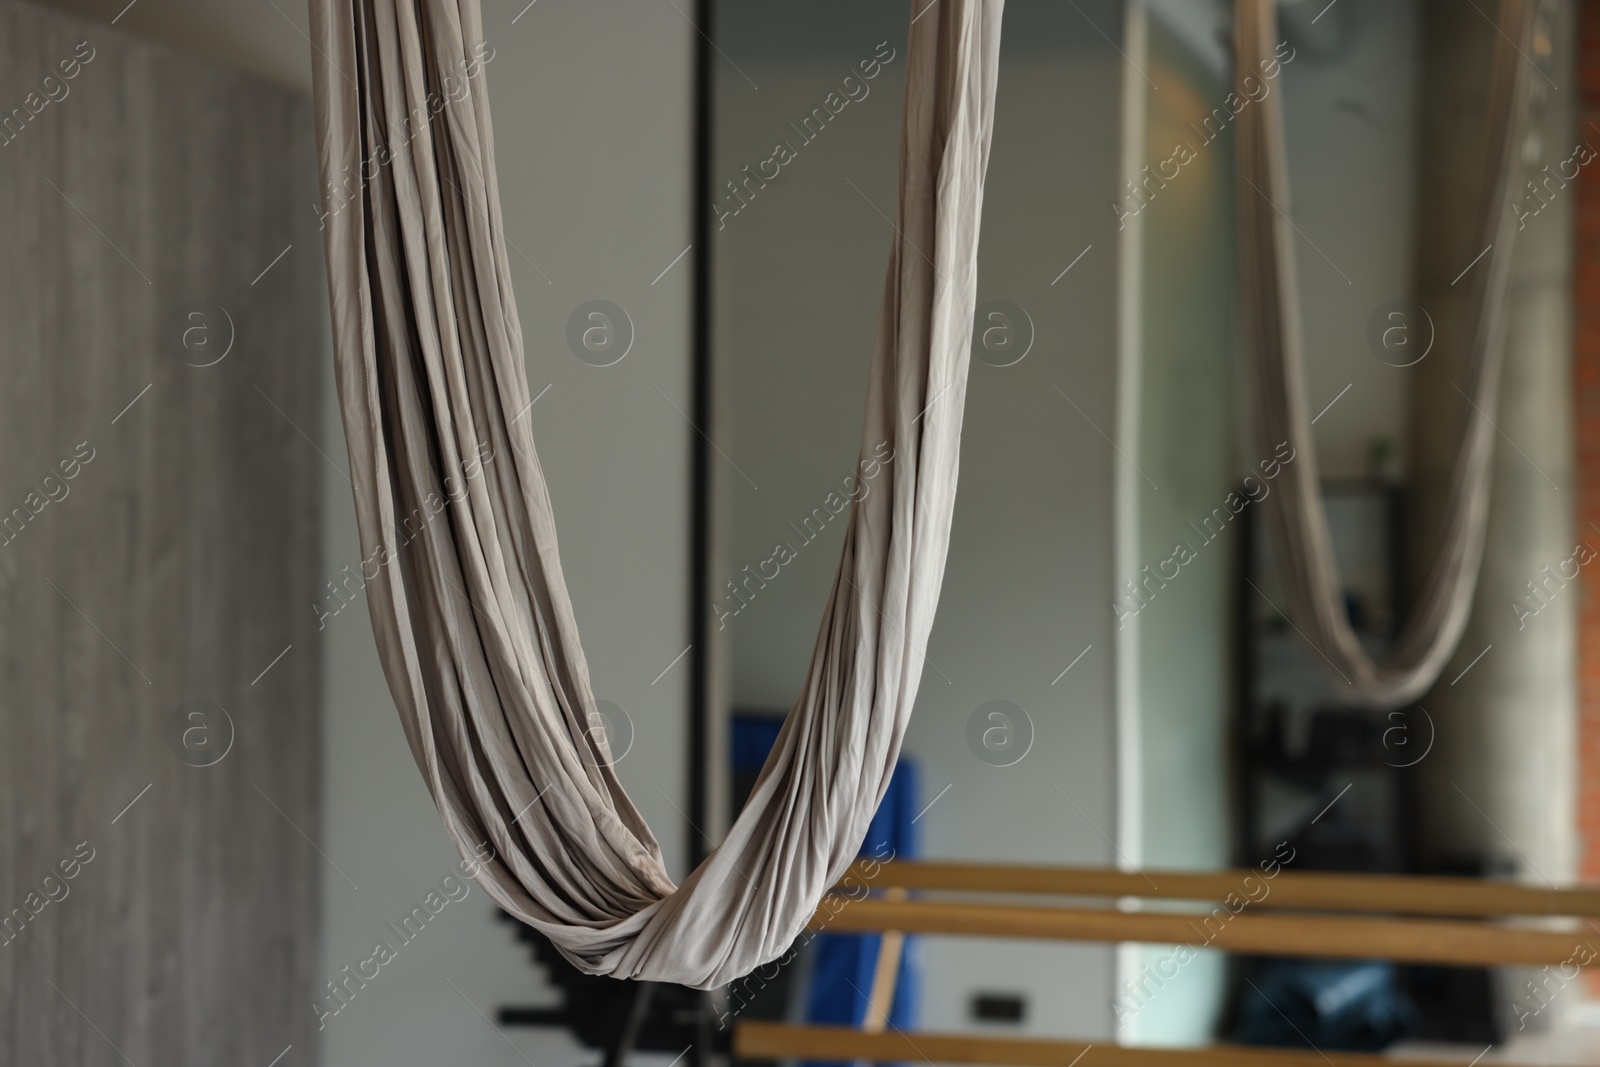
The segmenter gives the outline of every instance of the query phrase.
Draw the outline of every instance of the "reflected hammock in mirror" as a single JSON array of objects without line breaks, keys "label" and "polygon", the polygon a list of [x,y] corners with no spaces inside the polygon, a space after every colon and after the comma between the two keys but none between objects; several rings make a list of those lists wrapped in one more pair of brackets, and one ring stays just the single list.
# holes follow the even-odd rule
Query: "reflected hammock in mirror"
[{"label": "reflected hammock in mirror", "polygon": [[[1375,707],[1395,707],[1418,699],[1429,689],[1453,653],[1467,623],[1484,548],[1495,431],[1492,423],[1507,332],[1506,302],[1518,218],[1508,192],[1516,186],[1530,110],[1534,24],[1540,0],[1501,0],[1489,103],[1489,132],[1478,247],[1487,246],[1486,267],[1473,273],[1472,313],[1462,392],[1470,404],[1460,424],[1436,556],[1390,660],[1380,666],[1362,648],[1349,621],[1322,502],[1308,410],[1280,94],[1270,94],[1240,111],[1237,120],[1238,212],[1245,355],[1254,390],[1256,449],[1269,456],[1286,441],[1299,461],[1284,465],[1278,491],[1265,501],[1265,522],[1289,603],[1287,610],[1341,696]],[[1275,0],[1235,0],[1237,80],[1244,95],[1254,71],[1268,69],[1277,41]]]}]

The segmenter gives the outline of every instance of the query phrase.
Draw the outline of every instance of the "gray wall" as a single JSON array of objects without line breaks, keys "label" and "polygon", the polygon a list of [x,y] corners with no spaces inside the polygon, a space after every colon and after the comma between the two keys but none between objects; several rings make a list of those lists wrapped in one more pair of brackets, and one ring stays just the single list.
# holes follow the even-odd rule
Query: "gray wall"
[{"label": "gray wall", "polygon": [[[1497,410],[1479,417],[1455,391],[1469,318],[1467,282],[1450,284],[1479,251],[1476,224],[1485,139],[1488,68],[1497,37],[1483,18],[1466,18],[1450,4],[1429,3],[1424,7],[1432,49],[1427,66],[1423,230],[1418,297],[1439,322],[1439,357],[1421,363],[1413,396],[1419,513],[1412,546],[1419,567],[1431,562],[1455,434],[1462,418],[1490,417],[1497,428],[1484,562],[1465,634],[1451,663],[1424,702],[1437,730],[1434,751],[1418,768],[1425,783],[1420,834],[1430,860],[1475,859],[1533,885],[1566,883],[1575,875],[1578,857],[1576,668],[1578,585],[1569,579],[1589,557],[1576,546],[1597,544],[1592,530],[1574,528],[1575,477],[1572,422],[1571,253],[1575,205],[1571,188],[1546,187],[1550,203],[1530,216],[1517,234],[1508,301],[1508,339]],[[1573,4],[1559,4],[1549,82],[1535,79],[1541,114],[1522,150],[1531,176],[1548,163],[1555,174],[1579,143],[1593,143],[1592,130],[1574,129]],[[1545,1029],[1579,993],[1562,991],[1548,1013],[1523,974],[1511,982],[1496,1006],[1513,1028]],[[1539,204],[1525,186],[1513,194],[1525,211]]]},{"label": "gray wall", "polygon": [[[618,772],[659,836],[675,874],[685,863],[686,659],[661,673],[687,645],[689,424],[672,406],[688,410],[690,254],[657,279],[689,242],[692,26],[670,5],[485,1],[485,27],[496,56],[487,67],[495,113],[503,204],[534,392],[551,385],[530,415],[560,523],[562,555],[599,695],[629,711],[637,739]],[[326,803],[321,825],[301,824],[332,863],[318,861],[324,951],[288,985],[294,1026],[316,1025],[312,989],[370,952],[385,923],[426,895],[458,862],[408,752],[376,659],[364,600],[334,615],[306,644],[325,653],[321,778]],[[473,886],[325,1027],[319,1061],[329,1064],[525,1064],[524,1055],[548,1067],[586,1058],[571,1042],[530,1031],[498,1032],[487,1020],[502,1003],[549,1003],[553,994],[479,888]],[[118,26],[181,49],[195,58],[233,63],[309,93],[310,72],[305,3],[216,4],[210,0],[142,1],[122,13]],[[322,559],[308,588],[295,592],[292,609],[315,629],[313,603],[359,554],[343,442],[333,397],[324,315],[312,315],[297,383],[321,399],[295,420],[321,447]],[[619,365],[602,369],[580,363],[566,347],[566,319],[581,302],[610,298],[628,310],[637,331],[633,350]],[[309,221],[317,195],[315,162],[303,153],[281,187]],[[314,270],[322,253],[315,227],[282,262]],[[57,0],[108,22],[119,11],[95,0]],[[279,1067],[318,1062],[298,1040]]]},{"label": "gray wall", "polygon": [[99,23],[114,22],[118,29],[164,44],[184,54],[233,67],[309,95],[311,82],[310,50],[305,37],[307,4],[302,0],[273,0],[261,3],[218,3],[207,0],[171,0],[161,3],[91,0],[49,0],[49,5]]},{"label": "gray wall", "polygon": [[[14,522],[0,538],[0,902],[14,922],[0,950],[0,1061],[19,1064],[265,1064],[293,1044],[293,1062],[308,1063],[316,1044],[302,998],[317,964],[321,859],[300,831],[315,834],[320,814],[319,648],[305,603],[316,587],[321,459],[296,427],[316,427],[319,277],[311,216],[297,195],[311,159],[309,112],[302,98],[210,64],[188,61],[105,28],[8,1],[0,6],[0,101],[13,121],[0,146],[0,368],[0,505]],[[196,299],[222,306],[233,325],[233,348],[214,366],[189,366],[167,334]],[[181,703],[209,700],[226,712],[174,721]],[[214,312],[195,325],[218,346],[225,331]],[[84,61],[64,80],[58,64],[75,56]],[[190,335],[189,362],[201,361],[198,332]]]}]

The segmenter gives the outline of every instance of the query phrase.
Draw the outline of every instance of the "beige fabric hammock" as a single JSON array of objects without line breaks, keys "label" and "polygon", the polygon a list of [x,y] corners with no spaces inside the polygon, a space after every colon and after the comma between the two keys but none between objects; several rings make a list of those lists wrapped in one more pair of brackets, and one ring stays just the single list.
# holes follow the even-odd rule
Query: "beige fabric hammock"
[{"label": "beige fabric hammock", "polygon": [[[1379,666],[1362,648],[1348,621],[1322,503],[1306,397],[1294,250],[1283,142],[1281,94],[1273,93],[1243,109],[1237,118],[1238,209],[1246,359],[1254,390],[1256,444],[1261,455],[1271,455],[1282,442],[1292,444],[1298,459],[1282,468],[1277,491],[1265,500],[1267,528],[1293,619],[1341,695],[1378,708],[1413,702],[1429,689],[1453,653],[1467,622],[1483,552],[1495,431],[1486,414],[1495,412],[1506,331],[1506,300],[1517,219],[1511,202],[1528,115],[1533,0],[1501,0],[1490,99],[1489,133],[1479,247],[1491,246],[1484,262],[1471,272],[1473,320],[1461,387],[1476,409],[1464,411],[1436,558],[1390,660]],[[1241,78],[1272,58],[1277,39],[1274,0],[1236,0],[1236,60]]]},{"label": "beige fabric hammock", "polygon": [[910,29],[896,225],[870,373],[862,462],[894,449],[875,490],[856,503],[807,678],[746,807],[716,851],[678,887],[667,876],[657,843],[617,780],[596,718],[595,700],[559,560],[553,515],[532,439],[522,337],[503,237],[488,100],[478,49],[483,39],[478,0],[312,0],[316,110],[337,378],[364,556],[379,569],[366,588],[380,657],[416,761],[462,855],[482,858],[478,879],[499,905],[546,934],[577,966],[591,973],[717,987],[782,954],[854,858],[885,790],[911,713],[942,580],[955,497],[982,196],[992,125],[1002,0],[947,0],[925,8]]}]

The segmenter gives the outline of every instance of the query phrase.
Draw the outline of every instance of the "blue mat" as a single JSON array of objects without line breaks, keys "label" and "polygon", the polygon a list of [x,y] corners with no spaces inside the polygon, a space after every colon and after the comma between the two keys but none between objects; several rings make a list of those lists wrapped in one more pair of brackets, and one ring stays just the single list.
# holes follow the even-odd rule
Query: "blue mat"
[{"label": "blue mat", "polygon": [[[864,1021],[882,940],[882,934],[822,933],[811,942],[812,970],[805,994],[804,1020],[809,1023],[856,1027]],[[919,854],[913,821],[918,813],[918,777],[915,765],[903,757],[897,764],[884,798],[870,825],[860,853],[863,857],[911,859]],[[783,720],[774,716],[735,714],[730,745],[735,774],[749,775],[758,772],[775,742]],[[916,937],[906,937],[889,1018],[891,1026],[910,1030],[917,1026],[921,984],[920,945]],[[850,1067],[829,1062],[807,1061],[806,1067]]]}]

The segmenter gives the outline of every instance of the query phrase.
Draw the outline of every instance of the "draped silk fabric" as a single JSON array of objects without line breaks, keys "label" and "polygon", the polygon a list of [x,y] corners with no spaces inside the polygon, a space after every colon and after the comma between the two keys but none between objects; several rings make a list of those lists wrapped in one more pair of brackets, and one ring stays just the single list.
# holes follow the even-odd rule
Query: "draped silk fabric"
[{"label": "draped silk fabric", "polygon": [[[1490,250],[1470,273],[1472,321],[1459,387],[1472,406],[1464,407],[1436,558],[1390,660],[1378,665],[1365,652],[1349,623],[1323,509],[1306,398],[1294,250],[1297,235],[1290,222],[1280,96],[1274,92],[1242,109],[1237,119],[1238,208],[1246,358],[1254,388],[1256,447],[1268,457],[1285,441],[1295,449],[1296,461],[1283,465],[1277,490],[1264,501],[1267,528],[1289,604],[1288,612],[1342,696],[1380,708],[1415,701],[1429,689],[1455,650],[1467,622],[1484,547],[1499,371],[1506,340],[1506,300],[1517,219],[1512,204],[1528,111],[1534,0],[1501,0],[1490,102],[1487,170],[1478,246]],[[1236,0],[1236,52],[1240,79],[1266,68],[1277,42],[1274,0]]]},{"label": "draped silk fabric", "polygon": [[337,376],[363,553],[377,572],[366,585],[380,658],[414,756],[449,831],[496,903],[544,933],[584,971],[713,988],[783,954],[855,856],[889,780],[915,698],[945,565],[957,478],[982,198],[992,125],[1002,0],[946,0],[926,6],[910,27],[896,222],[872,360],[861,460],[882,467],[851,511],[842,557],[805,682],[749,801],[721,846],[678,887],[667,876],[658,846],[612,769],[562,572],[550,500],[533,445],[522,333],[511,288],[481,50],[479,0],[312,0],[317,131]]}]

